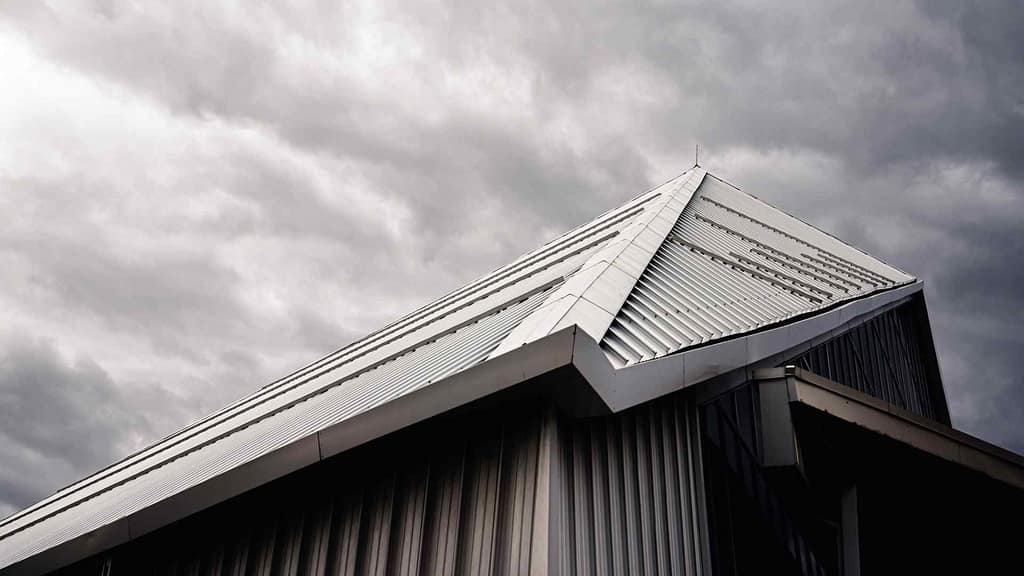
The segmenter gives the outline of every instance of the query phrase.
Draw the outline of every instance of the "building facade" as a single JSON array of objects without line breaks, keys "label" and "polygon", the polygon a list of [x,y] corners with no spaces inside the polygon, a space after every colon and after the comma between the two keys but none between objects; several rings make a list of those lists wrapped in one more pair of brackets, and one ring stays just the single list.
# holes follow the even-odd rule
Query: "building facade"
[{"label": "building facade", "polygon": [[758,200],[696,167],[505,266],[24,510],[0,521],[0,574],[334,575],[521,574],[858,574],[970,571],[1013,565],[1019,532],[1011,529],[1024,511],[1024,459],[952,429],[920,281]]}]

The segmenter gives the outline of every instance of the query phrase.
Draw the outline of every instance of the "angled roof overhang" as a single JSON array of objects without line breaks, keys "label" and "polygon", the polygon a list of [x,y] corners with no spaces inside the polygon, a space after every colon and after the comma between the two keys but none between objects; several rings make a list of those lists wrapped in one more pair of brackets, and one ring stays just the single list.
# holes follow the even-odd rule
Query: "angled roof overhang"
[{"label": "angled roof overhang", "polygon": [[[1020,490],[1024,490],[1024,457],[942,424],[924,418],[886,402],[793,366],[754,370],[754,377],[761,389],[764,455],[766,466],[786,465],[801,466],[800,435],[790,411],[796,409],[808,409],[853,426],[867,433],[886,438],[900,445],[961,467]],[[821,435],[821,429],[815,428],[814,434]]]}]

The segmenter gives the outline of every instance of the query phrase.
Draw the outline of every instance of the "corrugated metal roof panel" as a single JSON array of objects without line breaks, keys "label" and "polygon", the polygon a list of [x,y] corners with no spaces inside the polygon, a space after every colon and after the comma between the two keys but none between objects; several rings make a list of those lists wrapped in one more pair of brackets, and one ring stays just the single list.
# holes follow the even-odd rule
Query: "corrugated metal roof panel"
[{"label": "corrugated metal roof panel", "polygon": [[748,332],[880,290],[914,281],[912,277],[713,177],[704,179],[620,309],[601,344],[615,367],[630,365],[740,333]]}]

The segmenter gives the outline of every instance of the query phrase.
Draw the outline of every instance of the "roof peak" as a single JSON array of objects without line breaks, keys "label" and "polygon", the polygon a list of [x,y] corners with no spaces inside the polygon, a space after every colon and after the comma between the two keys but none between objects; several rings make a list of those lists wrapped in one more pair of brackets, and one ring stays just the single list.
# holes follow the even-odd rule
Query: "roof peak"
[{"label": "roof peak", "polygon": [[554,292],[490,354],[491,358],[569,326],[576,326],[599,342],[639,279],[701,184],[705,174],[703,169],[694,167],[642,195],[652,197],[642,211],[633,216],[629,224],[599,250],[592,254],[572,276]]}]

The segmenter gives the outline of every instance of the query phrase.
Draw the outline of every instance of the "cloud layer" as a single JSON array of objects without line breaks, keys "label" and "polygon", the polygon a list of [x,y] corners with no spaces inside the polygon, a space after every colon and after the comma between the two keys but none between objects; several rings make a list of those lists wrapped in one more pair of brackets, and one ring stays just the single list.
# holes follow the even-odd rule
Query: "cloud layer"
[{"label": "cloud layer", "polygon": [[954,421],[965,430],[1024,453],[1024,383],[1016,367],[1024,315],[1020,255],[1024,249],[1024,11],[1013,2],[926,2],[781,4],[541,2],[507,8],[472,2],[326,2],[300,7],[258,2],[147,5],[112,0],[68,6],[31,1],[6,3],[0,13],[0,142],[0,373],[0,517],[516,256],[688,167],[697,141],[706,167],[745,189],[924,279]]}]

